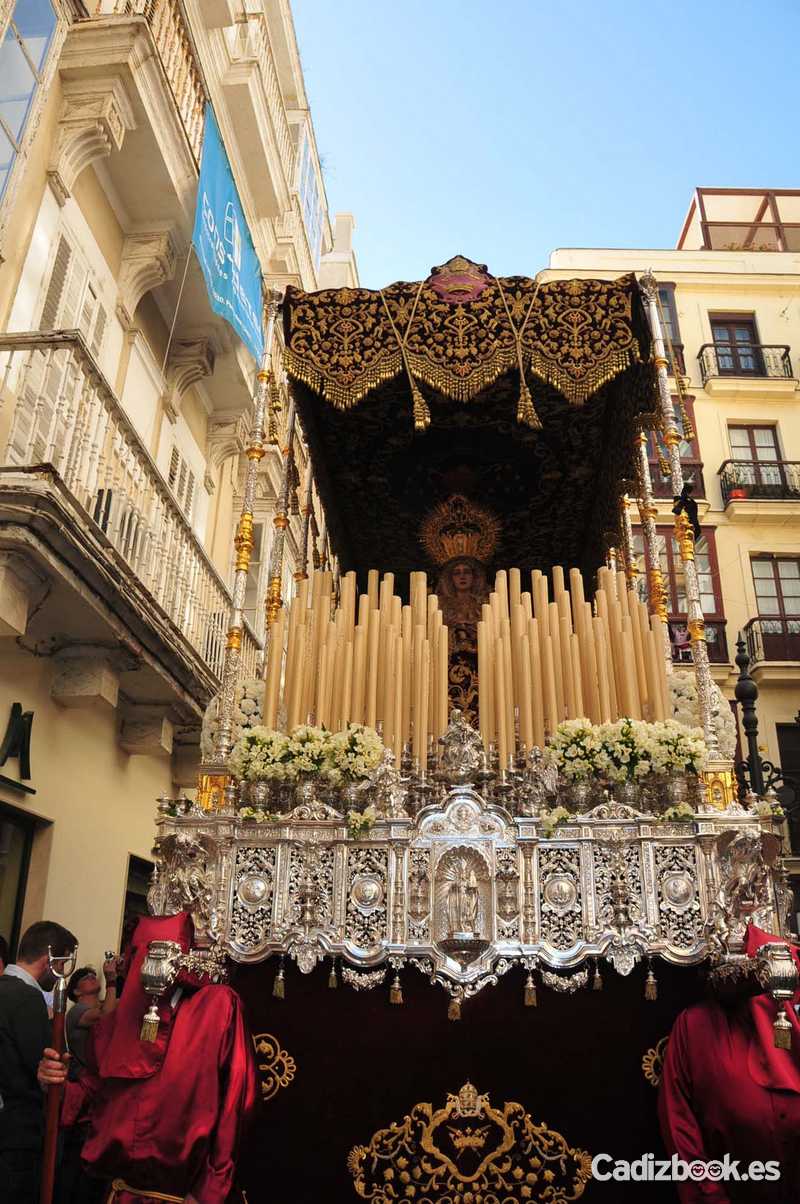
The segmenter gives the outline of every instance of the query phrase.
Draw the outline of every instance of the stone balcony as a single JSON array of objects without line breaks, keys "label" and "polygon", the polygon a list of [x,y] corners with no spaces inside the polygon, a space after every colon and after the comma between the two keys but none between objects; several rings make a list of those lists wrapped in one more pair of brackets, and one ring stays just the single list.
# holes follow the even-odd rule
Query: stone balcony
[{"label": "stone balcony", "polygon": [[[229,593],[78,332],[4,334],[0,338],[0,396],[4,404],[0,421],[5,447],[0,474],[0,635],[24,637],[28,649],[41,645],[65,662],[58,700],[67,705],[96,701],[115,706],[121,697],[129,709],[120,740],[129,752],[150,733],[158,746],[169,752],[172,728],[198,731],[203,709],[219,685],[230,604]],[[247,628],[243,644],[243,673],[253,676],[261,647]]]}]

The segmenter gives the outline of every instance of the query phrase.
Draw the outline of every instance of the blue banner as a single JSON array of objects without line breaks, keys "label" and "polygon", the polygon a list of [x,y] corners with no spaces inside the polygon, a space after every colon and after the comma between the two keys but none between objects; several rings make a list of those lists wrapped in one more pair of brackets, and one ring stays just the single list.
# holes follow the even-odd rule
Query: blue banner
[{"label": "blue banner", "polygon": [[227,156],[211,106],[207,103],[193,241],[203,272],[212,308],[230,323],[258,362],[264,350],[261,271]]}]

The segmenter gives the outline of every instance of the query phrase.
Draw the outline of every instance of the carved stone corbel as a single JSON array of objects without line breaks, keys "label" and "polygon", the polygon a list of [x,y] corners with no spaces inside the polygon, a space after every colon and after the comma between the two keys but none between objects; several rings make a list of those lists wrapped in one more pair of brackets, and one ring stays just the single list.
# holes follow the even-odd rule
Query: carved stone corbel
[{"label": "carved stone corbel", "polygon": [[118,285],[117,314],[125,330],[132,328],[134,315],[139,302],[146,293],[174,277],[176,268],[176,249],[171,229],[163,228],[135,231],[127,235],[125,239]]},{"label": "carved stone corbel", "polygon": [[207,439],[208,457],[210,462],[216,469],[232,457],[241,455],[246,450],[250,424],[250,418],[243,412],[216,417],[208,423]]},{"label": "carved stone corbel", "polygon": [[180,411],[183,396],[192,385],[213,373],[215,354],[208,338],[174,340],[171,346],[166,373],[166,388],[161,400],[167,417],[174,424]]},{"label": "carved stone corbel", "polygon": [[113,150],[120,150],[127,131],[135,128],[133,109],[120,79],[101,78],[92,80],[68,81],[63,84],[63,100],[57,137],[47,174],[59,204],[63,206],[72,193],[76,180],[85,168],[96,161],[109,156]]}]

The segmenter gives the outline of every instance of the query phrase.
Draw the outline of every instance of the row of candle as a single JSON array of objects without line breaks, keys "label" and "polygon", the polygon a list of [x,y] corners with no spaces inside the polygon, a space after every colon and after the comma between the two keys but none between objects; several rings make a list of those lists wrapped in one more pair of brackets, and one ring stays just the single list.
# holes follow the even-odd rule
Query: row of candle
[{"label": "row of candle", "polygon": [[384,743],[393,750],[399,767],[404,746],[410,743],[413,756],[421,769],[426,770],[430,738],[438,739],[448,722],[448,635],[435,594],[428,594],[426,573],[412,573],[409,605],[394,592],[394,574],[371,570],[366,593],[358,596],[355,572],[341,577],[339,602],[334,608],[332,573],[319,571],[300,581],[288,612],[282,608],[272,630],[267,664],[263,724],[274,729],[280,715],[289,731],[310,720],[334,732],[354,722],[381,729]]},{"label": "row of candle", "polygon": [[655,616],[650,616],[638,597],[626,587],[625,575],[600,568],[594,609],[585,598],[581,573],[570,569],[568,589],[561,566],[553,566],[551,600],[548,578],[538,569],[531,573],[531,591],[522,591],[520,570],[500,571],[478,627],[479,725],[485,748],[495,744],[502,769],[521,747],[542,746],[563,719],[588,717],[595,724],[625,716],[657,721],[669,715],[663,623]]}]

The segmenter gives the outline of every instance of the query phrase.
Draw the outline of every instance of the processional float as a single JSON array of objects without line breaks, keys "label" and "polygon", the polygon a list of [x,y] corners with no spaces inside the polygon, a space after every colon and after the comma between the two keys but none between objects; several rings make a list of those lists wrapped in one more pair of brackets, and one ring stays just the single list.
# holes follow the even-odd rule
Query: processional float
[{"label": "processional float", "polygon": [[[449,993],[449,1016],[458,1018],[464,1001],[520,966],[527,1005],[542,985],[567,994],[599,980],[604,961],[625,977],[641,965],[648,997],[654,995],[659,959],[678,967],[739,957],[747,921],[785,934],[787,899],[780,859],[780,826],[773,800],[736,797],[730,712],[710,674],[694,557],[695,517],[680,462],[680,421],[671,394],[654,277],[554,281],[492,277],[484,268],[458,256],[420,282],[306,294],[290,288],[283,300],[284,349],[266,357],[259,373],[236,544],[236,571],[222,690],[210,711],[196,801],[159,800],[159,861],[149,899],[155,913],[191,910],[197,929],[238,964],[279,958],[275,992],[283,992],[285,958],[307,974],[323,961],[358,991],[387,982],[392,1003],[401,1002],[405,970],[418,970]],[[270,441],[280,444],[285,466],[276,505],[266,601],[267,641],[263,679],[238,681],[244,590],[250,560],[257,467]],[[673,668],[646,442],[650,429],[661,432],[675,506],[674,535],[684,575],[693,666]],[[302,560],[289,606],[285,599],[285,545],[291,507],[303,513]],[[303,498],[293,452],[298,424],[311,451]],[[640,580],[632,548],[631,506],[643,531],[647,580]],[[288,375],[289,401],[283,412],[276,401],[276,372]],[[278,297],[269,300],[267,347],[273,349]]]},{"label": "processional float", "polygon": [[[574,1200],[583,1195],[592,1176],[590,1148],[636,1157],[658,1145],[653,1094],[673,1020],[702,990],[693,971],[706,962],[722,983],[750,981],[745,941],[758,929],[787,937],[780,812],[775,796],[738,795],[733,770],[735,720],[710,674],[694,556],[698,516],[679,461],[684,387],[663,337],[654,277],[549,281],[496,277],[460,256],[417,283],[272,296],[242,488],[233,595],[222,688],[206,715],[197,798],[159,800],[156,868],[148,900],[154,914],[189,911],[209,957],[229,960],[251,1022],[268,1118],[239,1168],[249,1194],[268,1188],[276,1198],[454,1201]],[[242,680],[239,669],[259,463],[271,443],[283,454],[268,572],[264,665],[258,680]],[[655,429],[674,500],[674,536],[686,593],[692,665],[673,666],[646,441]],[[776,1001],[775,1045],[792,1041],[786,1011],[798,977],[787,943],[780,940],[757,966],[758,985]],[[644,535],[644,573],[633,553],[632,510]],[[311,456],[303,481],[295,457],[301,435]],[[297,567],[290,591],[286,567],[289,538]],[[280,307],[284,339],[273,337]],[[273,964],[266,990],[261,964]]]}]

